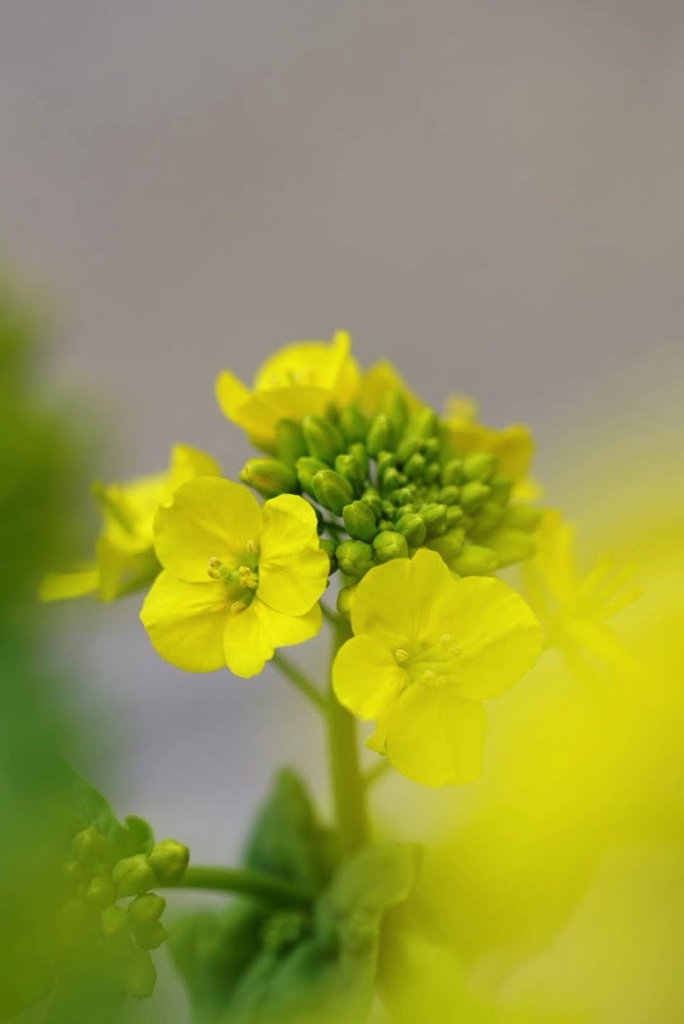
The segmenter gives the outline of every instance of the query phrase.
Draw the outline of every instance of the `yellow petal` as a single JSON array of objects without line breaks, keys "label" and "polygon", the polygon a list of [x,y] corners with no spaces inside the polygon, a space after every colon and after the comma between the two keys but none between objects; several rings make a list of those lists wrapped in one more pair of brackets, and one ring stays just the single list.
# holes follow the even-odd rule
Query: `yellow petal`
[{"label": "yellow petal", "polygon": [[403,379],[389,361],[383,360],[374,364],[363,374],[360,387],[359,404],[363,411],[370,415],[375,413],[386,395],[393,391],[399,391],[407,403],[410,412],[414,412],[424,406],[423,402],[411,392]]},{"label": "yellow petal", "polygon": [[190,446],[178,444],[172,447],[167,484],[167,497],[183,483],[194,478],[204,476],[220,476],[220,469],[217,462],[209,455]]},{"label": "yellow petal", "polygon": [[259,598],[273,609],[295,615],[304,615],[324,592],[327,582],[329,566],[328,556],[321,550],[317,530],[317,520],[312,505],[296,495],[285,494],[268,501],[263,505],[259,565]]},{"label": "yellow petal", "polygon": [[44,576],[39,585],[39,599],[46,602],[83,596],[94,593],[99,587],[99,571],[95,563],[90,563],[80,569],[65,573],[51,573]]},{"label": "yellow petal", "polygon": [[393,766],[408,778],[428,786],[439,786],[463,783],[475,780],[480,773],[487,717],[481,704],[459,699],[449,687],[425,687],[415,684],[406,689],[395,705],[386,728],[386,753]]},{"label": "yellow petal", "polygon": [[528,603],[499,579],[479,577],[468,577],[453,582],[452,599],[441,606],[438,629],[452,637],[455,644],[460,650],[454,669],[458,694],[470,700],[488,699],[497,696],[515,684],[534,664],[541,649],[541,629]]},{"label": "yellow petal", "polygon": [[358,717],[365,720],[375,719],[388,710],[406,685],[407,676],[396,661],[393,650],[374,636],[365,635],[352,638],[341,647],[334,661],[332,671],[333,690],[340,703]]},{"label": "yellow petal", "polygon": [[137,478],[123,483],[114,483],[104,487],[94,486],[93,491],[105,517],[101,536],[118,549],[134,552],[142,551],[152,546],[154,515],[167,490],[167,473],[161,473]]},{"label": "yellow petal", "polygon": [[321,623],[321,606],[315,605],[306,615],[295,617],[274,611],[257,598],[244,611],[231,614],[225,626],[223,641],[225,662],[233,673],[244,678],[249,678],[259,673],[273,655],[275,647],[292,645],[308,640],[319,631]]},{"label": "yellow petal", "polygon": [[223,414],[232,422],[242,427],[241,416],[241,410],[251,395],[251,390],[230,371],[226,370],[218,375],[215,385],[216,398]]},{"label": "yellow petal", "polygon": [[109,602],[117,598],[141,589],[151,583],[158,574],[160,567],[154,552],[151,546],[141,551],[133,552],[123,549],[112,543],[104,536],[97,541],[95,548],[99,574],[99,595],[102,601]]},{"label": "yellow petal", "polygon": [[347,333],[341,331],[336,333],[330,343],[319,341],[309,341],[295,342],[284,346],[263,362],[254,379],[255,389],[260,391],[286,388],[301,385],[317,387],[330,392],[335,388],[349,354],[350,348],[350,339]]},{"label": "yellow petal", "polygon": [[221,581],[208,580],[203,583],[189,583],[175,579],[167,572],[162,572],[151,588],[141,608],[140,618],[157,653],[171,664],[186,671],[199,672],[213,671],[225,666],[223,639],[226,621],[230,613],[224,585]]},{"label": "yellow petal", "polygon": [[175,576],[189,582],[201,582],[207,579],[207,567],[210,558],[216,558],[233,566],[246,553],[248,541],[258,542],[261,526],[261,509],[253,495],[244,487],[222,478],[206,476],[186,482],[175,491],[169,503],[159,508],[155,520],[155,547],[160,563]]}]

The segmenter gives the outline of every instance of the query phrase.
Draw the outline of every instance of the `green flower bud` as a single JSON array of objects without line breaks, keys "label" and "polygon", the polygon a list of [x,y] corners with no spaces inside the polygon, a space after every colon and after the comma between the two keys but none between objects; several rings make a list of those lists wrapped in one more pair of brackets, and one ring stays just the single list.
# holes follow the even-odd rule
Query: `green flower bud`
[{"label": "green flower bud", "polygon": [[100,909],[104,908],[115,902],[117,895],[117,889],[109,876],[103,874],[95,877],[90,883],[85,894],[85,899],[90,905]]},{"label": "green flower bud", "polygon": [[455,529],[444,533],[444,534],[429,541],[427,545],[430,549],[439,553],[447,564],[452,567],[454,561],[460,554],[464,546],[465,538],[465,534],[463,530]]},{"label": "green flower bud", "polygon": [[308,449],[301,425],[292,419],[282,419],[277,422],[275,428],[275,439],[276,451],[279,459],[289,466],[294,467],[298,459],[308,455]]},{"label": "green flower bud", "polygon": [[415,453],[404,463],[403,470],[406,475],[409,479],[420,479],[423,475],[427,464],[424,455],[419,453]]},{"label": "green flower bud", "polygon": [[321,539],[319,542],[321,549],[325,551],[328,556],[330,564],[329,575],[335,572],[337,568],[336,549],[337,545],[336,542],[330,539]]},{"label": "green flower bud", "polygon": [[392,452],[382,450],[384,451],[379,452],[376,458],[377,468],[377,477],[379,482],[382,482],[384,475],[388,469],[396,467],[397,462],[395,454]]},{"label": "green flower bud", "polygon": [[172,885],[178,883],[182,878],[188,866],[190,855],[188,847],[173,839],[165,839],[156,843],[148,857],[149,863],[159,884]]},{"label": "green flower bud", "polygon": [[409,505],[412,501],[414,496],[413,490],[409,487],[400,487],[393,491],[391,495],[392,504],[399,508]]},{"label": "green flower bud", "polygon": [[505,525],[512,528],[530,532],[535,530],[541,522],[544,514],[544,510],[525,504],[516,504],[508,507],[505,516]]},{"label": "green flower bud", "polygon": [[524,531],[500,527],[487,537],[487,541],[495,552],[498,560],[498,566],[502,567],[519,562],[531,556],[535,553],[536,546],[533,538],[529,533]]},{"label": "green flower bud", "polygon": [[439,465],[435,462],[434,462],[426,466],[423,479],[426,484],[433,484],[438,482],[441,476],[441,470]]},{"label": "green flower bud", "polygon": [[446,524],[447,530],[451,529],[462,521],[465,516],[461,507],[457,505],[452,505],[447,508],[446,517]]},{"label": "green flower bud", "polygon": [[389,467],[384,474],[382,478],[382,487],[385,492],[392,490],[403,485],[406,481],[406,477],[394,467]]},{"label": "green flower bud", "polygon": [[83,864],[76,860],[66,862],[63,868],[63,874],[65,882],[72,888],[80,887],[87,884],[90,878],[90,873]]},{"label": "green flower bud", "polygon": [[116,941],[129,936],[131,929],[131,923],[125,909],[113,904],[103,909],[100,919],[100,926],[103,937],[108,940],[112,940]]},{"label": "green flower bud", "polygon": [[133,948],[120,966],[120,978],[122,985],[129,996],[138,999],[148,998],[153,994],[156,982],[157,973],[149,953],[145,950],[140,948]]},{"label": "green flower bud", "polygon": [[336,606],[339,613],[349,620],[351,616],[351,608],[353,600],[358,584],[354,584],[349,586],[341,588],[337,597]]},{"label": "green flower bud", "polygon": [[354,455],[348,454],[338,455],[335,461],[335,471],[350,483],[356,495],[360,496],[363,492],[366,482],[366,476],[360,464]]},{"label": "green flower bud", "polygon": [[313,478],[318,472],[331,468],[322,460],[306,456],[297,460],[296,467],[297,476],[302,490],[313,497]]},{"label": "green flower bud", "polygon": [[424,456],[429,463],[437,459],[441,453],[441,445],[439,439],[435,437],[431,437],[425,440],[423,447]]},{"label": "green flower bud", "polygon": [[71,850],[76,860],[85,865],[93,865],[106,861],[110,855],[109,843],[103,834],[94,826],[90,826],[76,835],[73,840]]},{"label": "green flower bud", "polygon": [[158,948],[165,942],[168,937],[168,933],[164,927],[159,921],[138,927],[134,927],[133,934],[136,942],[140,948],[147,950],[153,950]]},{"label": "green flower bud", "polygon": [[367,543],[357,540],[343,541],[337,548],[336,553],[340,570],[345,574],[360,579],[374,566],[375,562],[372,547]]},{"label": "green flower bud", "polygon": [[403,534],[395,531],[386,531],[378,534],[373,542],[373,548],[376,558],[379,563],[384,563],[396,558],[407,558],[409,554],[407,539]]},{"label": "green flower bud", "polygon": [[496,570],[498,563],[498,559],[495,553],[488,548],[475,545],[468,544],[450,564],[451,569],[460,576],[481,575],[488,575]]},{"label": "green flower bud", "polygon": [[446,519],[447,507],[441,504],[433,504],[426,507],[422,512],[422,516],[426,526],[428,538],[436,536],[443,531],[446,524]]},{"label": "green flower bud", "polygon": [[437,415],[433,410],[427,407],[423,407],[412,414],[407,425],[405,433],[407,437],[415,437],[425,439],[432,437],[437,433],[439,422]]},{"label": "green flower bud", "polygon": [[397,389],[387,393],[384,397],[381,404],[381,410],[388,418],[392,424],[395,432],[395,436],[400,436],[403,430],[408,417],[408,410],[406,402],[401,393]]},{"label": "green flower bud", "polygon": [[394,519],[383,518],[378,521],[378,529],[383,532],[387,531],[391,531],[395,529],[395,524]]},{"label": "green flower bud", "polygon": [[463,465],[462,460],[455,458],[448,461],[441,470],[441,481],[444,486],[457,485],[463,480]]},{"label": "green flower bud", "polygon": [[252,458],[244,465],[239,475],[240,480],[250,486],[266,499],[272,498],[284,493],[297,493],[300,489],[296,473],[292,468],[279,460],[266,458]]},{"label": "green flower bud", "polygon": [[402,439],[396,449],[396,453],[397,461],[401,464],[405,464],[416,454],[422,454],[423,443],[419,437],[408,436]]},{"label": "green flower bud", "polygon": [[502,505],[506,505],[510,498],[513,486],[512,481],[507,478],[500,476],[494,476],[489,480],[488,485],[490,486],[492,499]]},{"label": "green flower bud", "polygon": [[460,495],[460,489],[455,485],[447,485],[441,489],[439,496],[440,502],[448,506],[458,504]]},{"label": "green flower bud", "polygon": [[117,887],[118,898],[140,894],[153,887],[157,879],[149,861],[145,855],[139,854],[121,860],[115,865],[112,874],[112,881]]},{"label": "green flower bud", "polygon": [[344,451],[345,443],[342,435],[335,425],[323,417],[312,415],[306,415],[302,421],[302,427],[304,436],[310,456],[317,458],[331,465],[333,464],[336,456]]},{"label": "green flower bud", "polygon": [[395,431],[391,421],[387,415],[379,413],[372,422],[367,433],[366,444],[369,455],[374,457],[378,456],[381,451],[386,451],[392,449],[395,441]]},{"label": "green flower bud", "polygon": [[470,480],[485,481],[491,477],[497,465],[497,458],[493,455],[489,453],[475,453],[465,458],[463,462],[463,472],[466,478]]},{"label": "green flower bud", "polygon": [[345,527],[350,536],[355,539],[368,542],[372,541],[378,531],[376,517],[367,504],[362,501],[355,501],[345,506],[343,516]]},{"label": "green flower bud", "polygon": [[383,502],[378,492],[373,488],[367,488],[361,497],[361,499],[371,510],[376,518],[377,519],[381,518],[383,514]]},{"label": "green flower bud", "polygon": [[425,541],[427,534],[425,523],[421,515],[408,513],[402,516],[396,523],[396,530],[405,537],[409,546],[415,548],[420,547]]},{"label": "green flower bud", "polygon": [[357,406],[351,405],[341,410],[339,417],[339,427],[348,443],[364,442],[368,431],[368,420]]},{"label": "green flower bud", "polygon": [[321,505],[337,515],[341,514],[345,506],[354,500],[354,494],[351,484],[332,469],[320,470],[313,478],[312,483],[314,496]]},{"label": "green flower bud", "polygon": [[349,445],[349,454],[354,456],[361,467],[364,476],[364,480],[368,478],[370,466],[368,455],[364,443],[356,442]]},{"label": "green flower bud", "polygon": [[145,949],[156,949],[166,940],[167,934],[159,920],[166,906],[166,901],[161,897],[154,894],[146,894],[136,898],[129,906],[127,911],[131,922],[133,934],[138,945]]},{"label": "green flower bud", "polygon": [[501,523],[505,513],[505,509],[501,506],[494,502],[488,500],[475,515],[472,530],[473,537],[483,537]]},{"label": "green flower bud", "polygon": [[490,489],[487,485],[477,481],[471,481],[462,485],[460,492],[460,503],[464,510],[468,512],[473,512],[478,510],[484,503],[490,495]]}]

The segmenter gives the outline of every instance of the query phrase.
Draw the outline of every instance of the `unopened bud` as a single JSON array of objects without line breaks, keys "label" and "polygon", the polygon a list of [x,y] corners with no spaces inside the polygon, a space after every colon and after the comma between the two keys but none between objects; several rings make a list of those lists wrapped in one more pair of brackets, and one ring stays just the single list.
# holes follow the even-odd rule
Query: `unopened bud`
[{"label": "unopened bud", "polygon": [[460,492],[459,487],[455,485],[447,485],[441,489],[439,496],[440,502],[448,506],[455,505],[459,502]]},{"label": "unopened bud", "polygon": [[464,513],[462,509],[459,505],[452,505],[447,508],[446,517],[446,526],[447,530],[451,529],[462,521],[464,517]]},{"label": "unopened bud", "polygon": [[381,410],[388,418],[392,424],[395,432],[395,436],[400,436],[404,428],[408,415],[407,403],[399,390],[392,390],[385,395],[381,404]]},{"label": "unopened bud", "polygon": [[404,463],[403,470],[406,475],[409,479],[418,479],[422,477],[427,463],[423,454],[415,453]]},{"label": "unopened bud", "polygon": [[134,927],[133,932],[134,937],[139,947],[146,950],[153,950],[158,948],[165,942],[168,937],[168,933],[164,927],[159,921],[138,927]]},{"label": "unopened bud", "polygon": [[492,499],[502,505],[506,505],[509,501],[513,485],[511,480],[502,476],[493,476],[488,482],[491,492]]},{"label": "unopened bud", "polygon": [[188,866],[190,855],[188,847],[173,839],[165,839],[156,843],[148,857],[149,863],[159,884],[172,885],[178,883],[182,878]]},{"label": "unopened bud", "polygon": [[344,408],[340,411],[339,418],[339,427],[346,440],[349,444],[366,441],[365,440],[368,429],[368,420],[358,407],[352,405]]},{"label": "unopened bud", "polygon": [[429,437],[424,441],[423,448],[423,452],[425,457],[428,462],[432,462],[440,456],[441,450],[441,445],[439,439],[436,437]]},{"label": "unopened bud", "polygon": [[100,919],[100,926],[103,937],[108,940],[115,940],[126,937],[130,934],[131,924],[126,910],[116,905],[108,905],[102,912]]},{"label": "unopened bud", "polygon": [[395,467],[391,467],[387,469],[382,478],[382,488],[385,492],[393,490],[403,485],[406,481],[406,477]]},{"label": "unopened bud", "polygon": [[464,546],[465,534],[463,530],[455,529],[447,532],[440,536],[429,541],[427,546],[432,550],[438,552],[449,566],[453,568],[453,562],[460,554]]},{"label": "unopened bud", "polygon": [[359,496],[363,492],[366,482],[366,476],[361,465],[354,455],[348,454],[338,455],[335,461],[335,471],[350,483],[356,495]]},{"label": "unopened bud", "polygon": [[466,457],[463,462],[463,472],[465,477],[470,480],[487,481],[493,473],[497,464],[497,457],[489,453],[475,453]]},{"label": "unopened bud", "polygon": [[302,427],[304,436],[310,456],[321,460],[332,466],[337,455],[344,451],[345,443],[341,433],[334,424],[324,417],[312,415],[307,415],[302,421]]},{"label": "unopened bud", "polygon": [[166,940],[167,934],[159,920],[166,906],[166,901],[161,897],[154,894],[146,894],[136,898],[129,906],[127,912],[130,919],[134,937],[139,946],[146,949],[156,949]]},{"label": "unopened bud", "polygon": [[350,536],[355,539],[368,542],[372,541],[378,531],[376,517],[367,504],[362,501],[355,501],[345,506],[343,516],[345,527]]},{"label": "unopened bud", "polygon": [[408,558],[409,553],[407,539],[403,534],[395,531],[385,531],[378,534],[373,542],[373,548],[376,558],[379,563],[383,563],[396,558]]},{"label": "unopened bud", "polygon": [[319,472],[330,468],[326,463],[319,459],[307,456],[297,460],[296,467],[296,472],[301,488],[308,494],[313,497],[313,477]]},{"label": "unopened bud", "polygon": [[474,517],[473,529],[472,531],[474,536],[483,537],[501,523],[505,513],[505,509],[501,506],[494,502],[488,500],[481,508]]},{"label": "unopened bud", "polygon": [[435,412],[427,406],[414,412],[410,418],[405,431],[407,437],[411,436],[424,439],[429,438],[436,434],[438,427],[438,418]]},{"label": "unopened bud", "polygon": [[141,853],[121,860],[115,865],[112,874],[112,881],[117,887],[118,898],[140,894],[153,887],[157,880],[154,872],[146,856]]},{"label": "unopened bud", "polygon": [[448,461],[441,470],[441,478],[443,486],[457,485],[463,480],[463,465],[462,460],[455,458]]},{"label": "unopened bud", "polygon": [[446,524],[446,519],[447,507],[441,504],[433,504],[426,507],[422,512],[423,519],[425,523],[428,537],[432,537],[436,536],[443,531]]},{"label": "unopened bud", "polygon": [[398,508],[403,508],[403,507],[411,504],[415,495],[412,488],[402,486],[391,492],[391,498],[392,504]]},{"label": "unopened bud", "polygon": [[329,570],[329,575],[335,572],[337,568],[336,549],[337,545],[335,541],[330,539],[321,539],[319,542],[320,547],[328,556],[330,565]]},{"label": "unopened bud", "polygon": [[244,465],[239,475],[240,480],[250,486],[266,499],[274,497],[284,493],[296,493],[301,489],[295,471],[283,462],[275,459],[261,458],[252,458]]},{"label": "unopened bud", "polygon": [[278,457],[289,466],[294,467],[298,459],[308,455],[308,450],[301,425],[292,419],[282,419],[277,422],[275,428],[275,444]]},{"label": "unopened bud", "polygon": [[340,516],[345,506],[354,500],[354,494],[351,484],[336,472],[330,469],[321,470],[313,476],[312,485],[314,496],[320,505]]},{"label": "unopened bud", "polygon": [[451,569],[460,576],[481,575],[488,575],[495,571],[499,562],[496,554],[488,548],[470,544],[465,546],[461,552],[450,564]]},{"label": "unopened bud", "polygon": [[376,518],[377,519],[381,518],[383,514],[383,502],[378,492],[373,488],[367,488],[362,495],[361,499],[371,510]]},{"label": "unopened bud", "polygon": [[351,616],[351,609],[354,597],[358,584],[354,584],[349,586],[341,588],[337,597],[336,606],[339,613],[349,620]]},{"label": "unopened bud", "polygon": [[396,524],[396,530],[404,536],[409,546],[415,548],[420,547],[425,541],[427,534],[425,523],[421,515],[408,513],[400,517]]},{"label": "unopened bud", "polygon": [[426,484],[435,484],[440,480],[441,472],[440,466],[436,461],[426,466],[423,479]]},{"label": "unopened bud", "polygon": [[112,879],[106,875],[97,875],[90,883],[86,891],[85,896],[86,901],[92,906],[102,909],[115,902],[117,895],[117,888],[112,881]]},{"label": "unopened bud", "polygon": [[369,544],[358,540],[343,541],[337,548],[336,554],[340,570],[345,574],[360,579],[375,565],[373,549]]},{"label": "unopened bud", "polygon": [[490,488],[485,484],[478,481],[469,481],[460,487],[460,504],[466,512],[473,512],[478,510],[488,498],[490,494]]},{"label": "unopened bud", "polygon": [[79,887],[85,885],[88,881],[90,877],[90,873],[82,863],[76,860],[71,860],[66,863],[63,868],[63,874],[65,882],[72,887]]},{"label": "unopened bud", "polygon": [[418,454],[422,455],[423,443],[419,437],[408,436],[402,439],[396,449],[396,455],[397,459],[400,464],[405,464],[411,459],[413,455]]},{"label": "unopened bud", "polygon": [[525,504],[515,504],[508,507],[505,517],[505,525],[512,528],[530,532],[536,529],[542,519],[544,514],[544,510]]},{"label": "unopened bud", "polygon": [[498,528],[492,537],[491,542],[496,552],[499,567],[503,567],[523,560],[533,555],[536,548],[534,538],[527,532],[506,528]]},{"label": "unopened bud", "polygon": [[134,947],[120,966],[120,977],[122,985],[129,996],[138,999],[148,998],[153,994],[156,982],[157,973],[149,953],[143,949]]},{"label": "unopened bud", "polygon": [[375,417],[370,426],[367,434],[366,445],[369,455],[376,457],[382,451],[390,450],[393,446],[395,439],[395,433],[394,428],[389,417],[382,413],[378,413]]},{"label": "unopened bud", "polygon": [[361,467],[364,475],[364,480],[368,477],[370,465],[367,451],[364,444],[360,442],[356,442],[349,445],[349,454],[354,456]]},{"label": "unopened bud", "polygon": [[72,842],[72,854],[81,864],[90,865],[104,862],[108,857],[110,853],[109,843],[103,834],[94,826],[90,826],[76,835]]}]

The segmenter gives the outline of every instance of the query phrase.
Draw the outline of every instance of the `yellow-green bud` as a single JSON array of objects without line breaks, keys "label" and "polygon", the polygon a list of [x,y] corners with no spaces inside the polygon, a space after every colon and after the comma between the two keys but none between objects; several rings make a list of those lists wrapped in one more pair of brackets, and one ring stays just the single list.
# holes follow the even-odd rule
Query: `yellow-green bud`
[{"label": "yellow-green bud", "polygon": [[434,484],[439,481],[441,474],[440,466],[435,462],[434,462],[426,466],[423,478],[426,484]]},{"label": "yellow-green bud", "polygon": [[395,439],[395,431],[391,421],[387,415],[380,413],[376,415],[369,428],[366,440],[366,446],[369,454],[374,457],[378,456],[380,452],[390,450],[393,446]]},{"label": "yellow-green bud", "polygon": [[543,518],[544,510],[525,504],[516,504],[508,507],[505,517],[505,525],[512,528],[530,532],[536,529]]},{"label": "yellow-green bud", "polygon": [[157,880],[154,872],[146,856],[141,853],[121,860],[115,865],[112,874],[112,880],[117,887],[118,898],[140,894],[153,887]]},{"label": "yellow-green bud", "polygon": [[436,536],[443,531],[446,524],[446,519],[447,507],[441,504],[432,504],[425,508],[421,513],[426,526],[428,538]]},{"label": "yellow-green bud", "polygon": [[112,904],[103,909],[100,919],[100,924],[102,935],[107,939],[114,940],[130,935],[131,924],[126,910],[116,905]]},{"label": "yellow-green bud", "polygon": [[153,950],[158,948],[165,942],[168,937],[168,933],[164,927],[159,921],[142,926],[134,927],[133,931],[134,937],[139,947],[148,950]]},{"label": "yellow-green bud", "polygon": [[371,510],[376,518],[379,519],[383,514],[383,502],[378,492],[373,488],[367,488],[364,492],[361,499]]},{"label": "yellow-green bud", "polygon": [[377,477],[380,482],[389,468],[396,467],[397,462],[395,454],[392,452],[383,450],[378,453],[376,457],[377,469]]},{"label": "yellow-green bud", "polygon": [[439,496],[440,502],[448,506],[455,505],[459,502],[460,492],[459,487],[455,485],[447,485],[441,489]]},{"label": "yellow-green bud", "polygon": [[489,453],[475,453],[465,458],[463,462],[463,472],[466,478],[470,480],[485,481],[489,479],[495,470],[497,463],[497,458],[493,455]]},{"label": "yellow-green bud", "polygon": [[406,435],[426,439],[432,437],[437,431],[439,422],[436,413],[431,409],[426,406],[412,414],[408,423],[406,430]]},{"label": "yellow-green bud", "polygon": [[464,546],[465,534],[463,530],[455,529],[447,532],[440,536],[429,541],[427,546],[432,550],[437,551],[448,565],[452,566],[453,562],[460,554]]},{"label": "yellow-green bud", "polygon": [[498,559],[496,554],[488,548],[469,544],[464,547],[461,552],[450,564],[451,569],[460,576],[481,575],[488,575],[494,572],[498,564]]},{"label": "yellow-green bud", "polygon": [[64,880],[71,886],[78,887],[85,885],[88,881],[90,877],[90,872],[85,868],[83,864],[76,860],[72,860],[67,862],[64,866],[63,871]]},{"label": "yellow-green bud", "polygon": [[336,542],[330,539],[321,539],[319,542],[321,549],[325,551],[328,556],[330,564],[329,571],[329,575],[335,572],[337,568],[336,549],[337,545]]},{"label": "yellow-green bud", "polygon": [[478,481],[470,481],[460,487],[460,503],[464,510],[468,512],[473,512],[478,510],[488,498],[490,494],[490,488],[485,484]]},{"label": "yellow-green bud", "polygon": [[413,490],[409,487],[399,487],[391,493],[391,501],[393,505],[400,508],[411,504],[415,495]]},{"label": "yellow-green bud", "polygon": [[332,466],[337,455],[344,451],[345,443],[341,433],[334,424],[324,417],[312,415],[306,415],[302,421],[302,427],[304,436],[310,456],[320,459]]},{"label": "yellow-green bud", "polygon": [[492,494],[492,499],[502,505],[506,505],[510,498],[513,486],[512,481],[505,477],[501,476],[494,476],[488,481]]},{"label": "yellow-green bud", "polygon": [[373,549],[369,544],[358,540],[343,541],[337,548],[336,554],[340,570],[345,574],[358,579],[362,578],[375,564]]},{"label": "yellow-green bud", "polygon": [[157,973],[149,953],[145,950],[140,948],[132,948],[129,954],[120,966],[120,979],[123,986],[128,995],[137,999],[149,998],[153,994],[156,982]]},{"label": "yellow-green bud", "polygon": [[383,475],[382,480],[382,487],[384,491],[391,491],[403,485],[406,481],[406,477],[394,467],[389,467]]},{"label": "yellow-green bud", "polygon": [[381,404],[381,410],[388,418],[393,425],[396,436],[400,436],[406,422],[408,415],[408,410],[406,402],[401,393],[397,389],[387,393],[384,397]]},{"label": "yellow-green bud", "polygon": [[252,458],[244,465],[239,475],[240,480],[249,485],[263,497],[267,499],[286,493],[297,493],[300,489],[296,473],[292,468],[279,460],[266,458]]},{"label": "yellow-green bud", "polygon": [[349,445],[349,454],[354,456],[361,467],[364,477],[364,481],[368,477],[370,465],[367,451],[364,444],[359,442],[356,442]]},{"label": "yellow-green bud", "polygon": [[420,438],[410,436],[402,439],[396,449],[396,453],[397,461],[401,464],[405,464],[416,454],[422,454],[423,444]]},{"label": "yellow-green bud", "polygon": [[425,541],[427,534],[427,530],[423,519],[420,514],[408,513],[400,517],[396,524],[396,530],[405,537],[409,546],[415,548],[420,547]]},{"label": "yellow-green bud", "polygon": [[321,470],[313,476],[312,485],[314,496],[321,505],[337,515],[341,515],[345,506],[354,500],[354,494],[351,484],[336,472],[330,469]]},{"label": "yellow-green bud", "polygon": [[108,857],[110,853],[109,843],[103,834],[94,826],[90,826],[76,835],[72,842],[72,854],[79,862],[85,865],[92,865],[104,862]]},{"label": "yellow-green bud", "polygon": [[395,531],[385,531],[378,534],[373,542],[373,548],[376,558],[379,563],[383,563],[396,558],[408,557],[409,553],[407,539],[403,534]]},{"label": "yellow-green bud", "polygon": [[173,885],[181,880],[188,866],[190,855],[188,847],[173,839],[165,839],[156,843],[148,857],[149,863],[159,884]]},{"label": "yellow-green bud", "polygon": [[297,460],[296,467],[296,472],[301,488],[312,497],[314,496],[312,481],[314,476],[319,472],[330,468],[328,464],[319,459],[306,456]]},{"label": "yellow-green bud", "polygon": [[441,446],[438,437],[431,437],[424,441],[423,448],[424,456],[429,463],[438,458],[441,452]]},{"label": "yellow-green bud", "polygon": [[528,532],[506,528],[498,528],[495,536],[496,552],[499,567],[503,567],[523,560],[532,556],[535,552],[536,547],[534,539]]},{"label": "yellow-green bud", "polygon": [[146,894],[136,898],[128,907],[128,914],[131,922],[134,938],[141,947],[147,949],[156,949],[165,941],[167,934],[159,920],[166,906],[166,901],[161,897],[154,894]]},{"label": "yellow-green bud", "polygon": [[116,901],[117,895],[117,889],[109,876],[103,874],[95,877],[90,883],[85,894],[86,901],[91,905],[99,909],[103,909]]},{"label": "yellow-green bud", "polygon": [[463,480],[463,462],[459,459],[455,458],[448,461],[442,469],[441,474],[441,481],[444,486],[457,485]]},{"label": "yellow-green bud", "polygon": [[500,505],[491,501],[487,501],[481,508],[474,517],[473,530],[473,534],[479,537],[483,537],[501,523],[505,513],[505,509]]},{"label": "yellow-green bud", "polygon": [[446,517],[446,524],[447,530],[452,528],[459,523],[464,517],[464,513],[461,507],[457,505],[452,505],[447,508]]},{"label": "yellow-green bud", "polygon": [[403,470],[406,475],[409,479],[418,479],[422,477],[426,467],[426,459],[421,453],[415,453],[404,463]]},{"label": "yellow-green bud", "polygon": [[355,501],[345,506],[343,513],[343,517],[346,530],[353,539],[369,542],[373,540],[378,531],[376,517],[367,504],[362,501]]},{"label": "yellow-green bud", "polygon": [[351,616],[351,608],[353,600],[358,584],[354,584],[349,586],[341,588],[337,597],[336,606],[339,613],[349,620]]},{"label": "yellow-green bud", "polygon": [[288,465],[294,467],[298,459],[308,455],[308,450],[301,425],[292,419],[282,419],[277,422],[275,428],[275,437],[276,451],[279,458]]},{"label": "yellow-green bud", "polygon": [[339,426],[344,436],[349,444],[364,441],[368,430],[368,420],[357,406],[352,405],[342,409],[339,415]]},{"label": "yellow-green bud", "polygon": [[335,471],[350,483],[356,495],[360,496],[364,489],[366,482],[366,475],[363,470],[362,466],[354,455],[348,454],[344,454],[336,457],[335,462]]}]

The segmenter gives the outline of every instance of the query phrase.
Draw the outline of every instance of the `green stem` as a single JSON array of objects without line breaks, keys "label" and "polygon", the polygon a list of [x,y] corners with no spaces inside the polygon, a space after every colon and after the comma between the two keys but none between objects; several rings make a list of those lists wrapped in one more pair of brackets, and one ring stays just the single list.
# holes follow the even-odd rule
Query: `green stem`
[{"label": "green stem", "polygon": [[320,604],[323,616],[330,624],[336,627],[338,622],[338,614],[330,608],[321,600]]},{"label": "green stem", "polygon": [[297,666],[277,651],[273,657],[273,663],[286,678],[312,703],[323,713],[328,713],[328,704],[324,696]]},{"label": "green stem", "polygon": [[310,894],[296,886],[262,873],[244,869],[235,869],[192,865],[188,867],[181,881],[167,887],[177,889],[200,889],[243,894],[266,900],[272,904],[276,903],[282,906],[300,906],[309,904],[312,898]]},{"label": "green stem", "polygon": [[[327,720],[331,780],[336,819],[343,855],[362,847],[367,840],[369,831],[365,787],[360,763],[355,719],[336,699],[331,686],[329,696]],[[338,615],[334,621],[333,644],[331,664],[340,646],[352,635],[345,619]]]},{"label": "green stem", "polygon": [[373,784],[385,775],[391,767],[390,763],[386,758],[379,761],[365,773],[363,779],[366,789],[370,788]]}]

